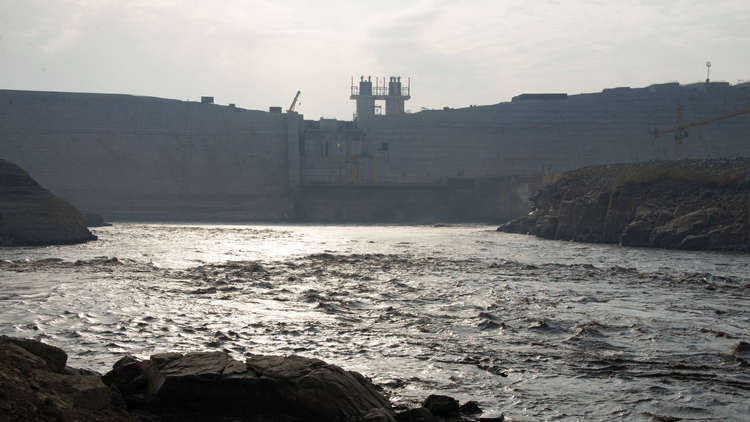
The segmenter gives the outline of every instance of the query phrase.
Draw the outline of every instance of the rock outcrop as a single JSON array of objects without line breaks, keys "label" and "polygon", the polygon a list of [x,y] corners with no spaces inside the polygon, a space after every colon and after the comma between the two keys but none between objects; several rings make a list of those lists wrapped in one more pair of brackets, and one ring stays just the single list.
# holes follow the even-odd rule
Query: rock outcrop
[{"label": "rock outcrop", "polygon": [[583,168],[551,177],[544,186],[531,197],[532,211],[526,216],[504,224],[497,231],[532,234],[543,238],[602,243],[619,243],[626,246],[656,247],[673,249],[750,251],[750,159],[739,158],[731,160],[702,160],[657,162],[596,166]]},{"label": "rock outcrop", "polygon": [[41,186],[22,169],[13,163],[0,159],[0,246],[12,246],[66,244],[86,242],[97,238],[85,227],[84,219],[78,211],[64,200],[53,195]]},{"label": "rock outcrop", "polygon": [[251,356],[244,362],[235,360],[224,352],[204,352],[187,354],[171,353],[155,355],[145,361],[130,359],[118,362],[113,369],[103,377],[104,382],[122,392],[128,405],[171,420],[206,421],[221,418],[240,418],[244,420],[305,421],[355,421],[360,420],[395,421],[391,405],[369,380],[355,372],[347,371],[319,360],[295,356]]},{"label": "rock outcrop", "polygon": [[360,374],[315,359],[296,356],[269,356],[251,355],[244,362],[236,360],[224,352],[166,353],[153,355],[147,361],[125,356],[113,365],[113,369],[103,376],[89,371],[67,367],[67,355],[62,349],[33,340],[0,336],[0,420],[25,421],[178,421],[196,422],[209,421],[290,422],[312,421],[427,422],[500,422],[504,416],[484,418],[475,416],[482,413],[476,402],[470,401],[461,406],[452,397],[433,395],[427,398],[421,407],[396,413],[381,391],[371,381]]},{"label": "rock outcrop", "polygon": [[98,375],[66,368],[67,356],[61,349],[31,340],[19,339],[0,336],[0,420],[19,421],[132,421],[137,420],[130,415],[118,399],[117,394],[103,383]]}]

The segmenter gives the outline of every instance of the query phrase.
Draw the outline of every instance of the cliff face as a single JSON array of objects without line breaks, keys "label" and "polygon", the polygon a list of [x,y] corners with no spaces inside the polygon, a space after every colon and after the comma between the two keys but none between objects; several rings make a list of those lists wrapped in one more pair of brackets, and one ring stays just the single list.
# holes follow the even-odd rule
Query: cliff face
[{"label": "cliff face", "polygon": [[0,245],[7,246],[42,245],[78,243],[97,239],[86,227],[83,218],[79,212],[64,200],[53,195],[43,188],[22,169],[13,163],[0,159]]},{"label": "cliff face", "polygon": [[602,243],[619,243],[626,246],[641,246],[677,249],[750,251],[750,158],[730,160],[701,160],[656,162],[586,167],[551,177],[543,187],[531,197],[532,212],[528,215],[505,224],[497,230],[506,232],[533,234],[543,238]]}]

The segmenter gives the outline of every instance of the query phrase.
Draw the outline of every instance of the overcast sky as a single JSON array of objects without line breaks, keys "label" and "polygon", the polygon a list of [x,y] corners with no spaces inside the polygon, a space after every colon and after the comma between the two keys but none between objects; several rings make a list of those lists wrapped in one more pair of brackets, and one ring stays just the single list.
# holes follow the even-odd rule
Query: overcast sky
[{"label": "overcast sky", "polygon": [[350,120],[355,106],[348,98],[351,77],[360,75],[412,77],[412,99],[406,106],[409,110],[497,103],[524,92],[597,92],[609,87],[626,86],[638,87],[673,81],[688,83],[705,80],[705,61],[712,61],[711,79],[732,82],[750,79],[750,0],[676,1],[667,0],[453,1],[261,1],[239,0],[203,1],[157,0],[0,0],[0,89],[16,89],[119,93],[197,100],[201,95],[213,95],[218,103],[265,110],[272,105],[288,106],[298,88],[302,93],[300,110],[306,118],[333,117]]}]

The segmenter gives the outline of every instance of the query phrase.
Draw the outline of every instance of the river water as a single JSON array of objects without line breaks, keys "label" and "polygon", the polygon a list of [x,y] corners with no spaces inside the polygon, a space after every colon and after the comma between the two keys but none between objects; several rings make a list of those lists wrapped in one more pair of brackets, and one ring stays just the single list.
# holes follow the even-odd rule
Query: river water
[{"label": "river water", "polygon": [[168,351],[226,350],[240,359],[247,354],[295,354],[320,358],[371,377],[399,405],[413,405],[433,393],[477,400],[487,415],[505,414],[507,420],[746,420],[750,412],[750,372],[748,364],[732,355],[733,345],[750,339],[750,255],[672,251],[562,242],[496,232],[494,226],[351,226],[154,224],[120,223],[94,230],[100,240],[81,245],[0,249],[0,334],[41,339],[68,351],[70,365],[104,372],[125,353],[141,357]]}]

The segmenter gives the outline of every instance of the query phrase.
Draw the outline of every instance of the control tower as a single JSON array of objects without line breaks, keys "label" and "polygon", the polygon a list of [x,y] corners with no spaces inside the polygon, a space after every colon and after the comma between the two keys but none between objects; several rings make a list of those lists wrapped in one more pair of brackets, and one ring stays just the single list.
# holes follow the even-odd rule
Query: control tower
[{"label": "control tower", "polygon": [[352,79],[350,100],[356,100],[356,111],[355,120],[360,124],[365,123],[376,116],[382,108],[375,105],[375,100],[381,100],[385,101],[385,114],[388,116],[404,114],[405,110],[404,104],[406,100],[410,100],[410,79],[405,87],[401,84],[400,76],[390,76],[386,85],[386,77],[376,79],[374,88],[370,75],[366,79],[362,75],[357,87]]}]

